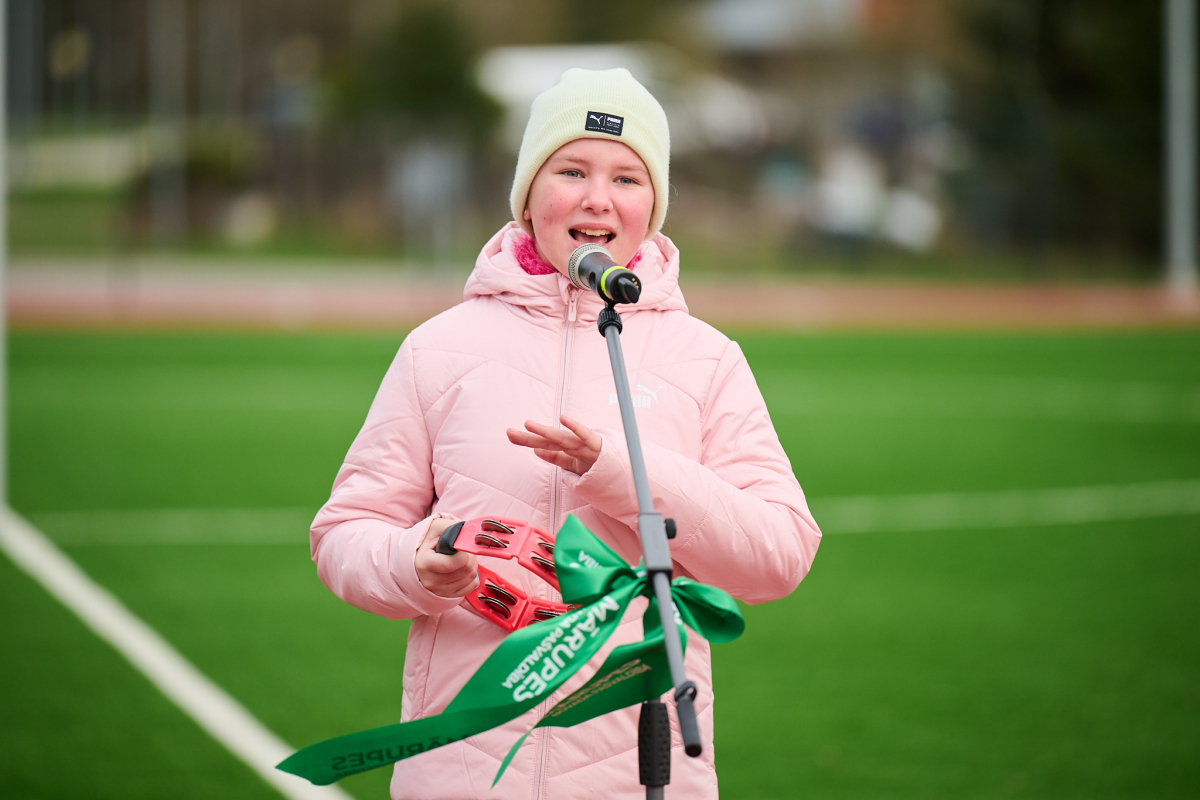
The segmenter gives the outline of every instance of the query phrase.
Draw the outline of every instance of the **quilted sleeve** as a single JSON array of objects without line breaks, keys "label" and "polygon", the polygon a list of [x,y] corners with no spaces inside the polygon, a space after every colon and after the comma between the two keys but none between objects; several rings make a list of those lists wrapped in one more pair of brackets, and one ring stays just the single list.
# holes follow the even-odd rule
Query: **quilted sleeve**
[{"label": "quilted sleeve", "polygon": [[431,520],[444,514],[427,515],[434,497],[430,463],[432,451],[415,383],[411,340],[405,341],[385,376],[361,430],[354,441],[335,480],[330,498],[318,513],[311,528],[311,553],[322,582],[341,599],[359,608],[387,618],[400,619],[443,612],[461,603],[460,598],[442,598],[426,590],[416,576],[415,553],[427,533]]},{"label": "quilted sleeve", "polygon": [[[775,431],[755,379],[738,345],[729,341],[720,358],[704,408],[702,420],[703,457],[700,463],[662,446],[644,443],[644,452],[655,508],[676,521],[678,535],[670,544],[674,560],[691,578],[720,587],[747,603],[759,603],[781,598],[793,591],[810,568],[822,536]],[[570,486],[597,510],[637,529],[637,511],[623,435],[604,431],[601,457],[585,475],[565,478]]]}]

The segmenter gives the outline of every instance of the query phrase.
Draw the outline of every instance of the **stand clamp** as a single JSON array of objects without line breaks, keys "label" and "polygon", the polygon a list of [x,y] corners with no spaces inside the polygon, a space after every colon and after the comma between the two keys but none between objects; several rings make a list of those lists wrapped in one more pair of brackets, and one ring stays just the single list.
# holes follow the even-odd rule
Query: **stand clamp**
[{"label": "stand clamp", "polygon": [[597,326],[599,331],[602,336],[606,336],[606,331],[608,327],[615,326],[618,334],[623,331],[623,323],[619,314],[616,310],[613,304],[609,303],[599,314],[597,322]]}]

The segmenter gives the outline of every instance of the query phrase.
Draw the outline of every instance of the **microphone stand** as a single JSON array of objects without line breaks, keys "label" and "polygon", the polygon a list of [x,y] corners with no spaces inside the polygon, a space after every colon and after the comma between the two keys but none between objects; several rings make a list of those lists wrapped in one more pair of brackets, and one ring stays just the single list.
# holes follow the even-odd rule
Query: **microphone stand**
[{"label": "microphone stand", "polygon": [[[688,756],[697,757],[703,751],[693,702],[697,692],[696,684],[688,680],[684,669],[682,644],[676,624],[676,614],[670,590],[673,567],[667,539],[675,536],[674,521],[655,512],[644,461],[620,339],[623,324],[614,304],[609,301],[598,318],[598,328],[607,343],[639,507],[638,526],[645,566],[658,605],[683,742]],[[670,781],[670,735],[667,706],[658,698],[643,703],[639,723],[639,750],[640,782],[646,786],[646,800],[662,800],[664,788]]]}]

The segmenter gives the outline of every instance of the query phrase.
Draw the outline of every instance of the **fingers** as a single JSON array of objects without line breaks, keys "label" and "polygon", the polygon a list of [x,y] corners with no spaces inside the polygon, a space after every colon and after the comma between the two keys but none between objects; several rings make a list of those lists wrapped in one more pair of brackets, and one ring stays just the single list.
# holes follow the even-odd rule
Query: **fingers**
[{"label": "fingers", "polygon": [[417,569],[418,577],[424,587],[434,594],[444,597],[462,597],[474,588],[478,582],[477,567],[474,556],[469,556],[470,562],[460,567],[446,569],[449,565],[441,562],[453,560],[458,556],[445,556],[422,549],[417,555]]},{"label": "fingers", "polygon": [[553,465],[563,469],[573,471],[576,459],[568,454],[558,450],[553,450],[539,449],[535,448],[534,452],[537,457]]},{"label": "fingers", "polygon": [[515,444],[532,448],[551,449],[568,449],[579,445],[577,437],[570,432],[533,421],[525,421],[525,431],[510,428],[507,432],[508,438]]},{"label": "fingers", "polygon": [[442,555],[434,549],[440,534],[458,520],[438,518],[432,521],[426,536],[416,554],[415,565],[418,577],[422,585],[433,594],[444,597],[461,597],[471,591],[478,582],[477,558],[472,554],[459,551],[452,555]]},{"label": "fingers", "polygon": [[431,581],[432,585],[426,585],[427,589],[438,596],[450,598],[458,598],[467,595],[478,585],[479,580],[476,570],[472,569],[463,576],[456,579],[444,578]]},{"label": "fingers", "polygon": [[599,457],[603,442],[602,437],[583,424],[563,415],[560,419],[563,428],[549,426],[531,420],[525,422],[525,430],[507,429],[507,436],[513,444],[533,449],[535,454],[544,461],[579,475],[586,473]]},{"label": "fingers", "polygon": [[506,432],[510,441],[515,444],[538,449],[572,452],[591,450],[598,453],[602,444],[602,438],[585,425],[571,418],[564,416],[559,419],[566,429],[550,426],[530,420],[525,422],[525,431],[510,428]]},{"label": "fingers", "polygon": [[560,422],[572,432],[582,444],[583,446],[598,452],[601,448],[602,442],[602,438],[588,427],[577,421],[564,415],[560,418]]},{"label": "fingers", "polygon": [[[550,442],[543,437],[521,430],[510,428],[506,430],[506,434],[511,443],[521,446],[532,448],[544,447]],[[526,425],[532,424],[527,422]]]}]

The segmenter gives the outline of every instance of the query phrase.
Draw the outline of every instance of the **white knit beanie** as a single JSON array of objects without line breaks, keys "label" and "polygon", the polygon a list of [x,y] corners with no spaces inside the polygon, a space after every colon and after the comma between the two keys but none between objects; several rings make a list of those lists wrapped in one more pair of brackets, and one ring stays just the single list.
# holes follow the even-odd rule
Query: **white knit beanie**
[{"label": "white knit beanie", "polygon": [[624,68],[599,71],[572,68],[563,73],[556,84],[534,99],[520,149],[510,200],[513,217],[532,235],[531,224],[523,218],[529,190],[537,171],[555,151],[568,142],[583,138],[608,139],[626,144],[639,155],[649,171],[655,199],[648,234],[653,235],[661,229],[667,210],[670,142],[666,115],[657,100]]}]

